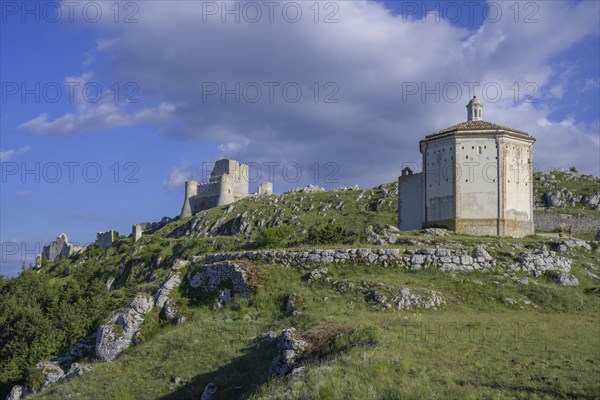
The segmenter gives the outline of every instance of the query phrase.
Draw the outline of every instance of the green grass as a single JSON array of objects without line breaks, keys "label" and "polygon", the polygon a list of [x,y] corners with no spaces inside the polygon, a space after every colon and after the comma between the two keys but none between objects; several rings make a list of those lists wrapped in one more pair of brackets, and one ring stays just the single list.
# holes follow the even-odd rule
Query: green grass
[{"label": "green grass", "polygon": [[[396,267],[328,264],[330,282],[316,281],[310,285],[305,281],[306,269],[276,265],[258,265],[256,276],[251,277],[258,291],[248,299],[238,299],[221,310],[212,309],[212,299],[188,287],[185,277],[202,267],[202,257],[208,253],[254,249],[261,245],[294,251],[322,248],[379,247],[361,242],[361,234],[367,225],[397,224],[397,200],[394,183],[368,190],[357,200],[360,191],[285,194],[277,197],[247,198],[234,204],[234,211],[227,213],[229,205],[204,211],[191,218],[173,221],[135,243],[129,238],[121,238],[108,251],[93,245],[81,254],[57,263],[46,263],[41,272],[58,291],[73,279],[106,281],[109,277],[117,277],[106,303],[106,315],[128,303],[137,292],[153,293],[167,278],[174,260],[199,257],[199,262],[180,271],[185,282],[172,295],[188,322],[178,325],[160,321],[157,309],[146,316],[140,336],[141,342],[110,363],[91,362],[96,371],[52,387],[32,398],[108,399],[197,399],[210,381],[219,387],[215,399],[370,399],[591,398],[600,398],[600,298],[598,291],[599,283],[587,277],[586,270],[599,274],[597,245],[591,253],[580,248],[569,252],[580,287],[558,287],[546,277],[531,278],[528,286],[517,285],[514,280],[526,274],[507,269],[520,253],[551,246],[552,238],[534,235],[521,239],[452,235],[445,237],[428,236],[416,231],[400,233],[401,238],[419,241],[415,246],[390,246],[401,249],[442,247],[471,249],[482,243],[498,263],[492,272],[446,273],[435,270],[409,271]],[[276,345],[255,337],[272,330],[278,333],[289,326],[314,335],[336,325],[349,334],[330,338],[323,333],[316,359],[307,367],[305,378],[293,382],[274,380],[269,372]],[[339,293],[332,283],[345,280],[355,285],[383,283],[376,291],[389,299],[400,288],[437,290],[448,304],[435,310],[394,311],[372,306],[361,289]],[[212,226],[219,221],[226,226],[244,211],[253,230],[246,236],[196,236],[191,228],[196,223]],[[344,232],[346,243],[310,244],[309,227],[331,226]],[[291,293],[296,293],[295,308],[302,313],[294,319],[285,311],[286,303]],[[581,193],[596,190],[593,181],[580,184]],[[590,210],[568,209],[555,212],[596,213]],[[323,213],[319,207],[329,203],[333,206]],[[183,378],[180,385],[173,383],[175,377]],[[384,198],[379,210],[374,206]],[[507,298],[517,301],[508,305]],[[344,208],[335,209],[343,201]]]},{"label": "green grass", "polygon": [[[96,370],[80,379],[72,379],[32,398],[175,399],[198,398],[208,383],[215,383],[219,389],[215,399],[256,399],[287,398],[285,394],[290,389],[296,399],[497,398],[595,398],[600,392],[597,376],[600,372],[599,297],[584,291],[595,284],[581,275],[579,260],[574,267],[582,282],[581,288],[560,288],[541,278],[530,278],[530,286],[515,285],[512,277],[494,273],[453,274],[436,271],[411,272],[397,268],[329,265],[331,280],[381,282],[392,288],[429,288],[439,291],[449,304],[437,310],[405,311],[373,310],[361,293],[338,293],[330,283],[318,282],[308,285],[302,278],[306,270],[273,265],[260,267],[257,278],[258,292],[250,298],[237,301],[220,311],[211,310],[207,303],[188,307],[190,320],[182,325],[158,325],[149,318],[152,334],[145,342],[128,350],[112,363],[93,363]],[[272,379],[269,372],[276,345],[254,339],[261,333],[294,325],[301,332],[326,323],[352,325],[376,334],[376,341],[349,347],[337,342],[329,356],[311,365],[304,380],[291,383]],[[296,307],[303,313],[295,319],[285,314],[285,302],[291,292],[297,293]],[[519,304],[510,306],[503,300],[508,297],[518,300]],[[177,387],[173,382],[175,376],[182,377],[183,383]]]}]

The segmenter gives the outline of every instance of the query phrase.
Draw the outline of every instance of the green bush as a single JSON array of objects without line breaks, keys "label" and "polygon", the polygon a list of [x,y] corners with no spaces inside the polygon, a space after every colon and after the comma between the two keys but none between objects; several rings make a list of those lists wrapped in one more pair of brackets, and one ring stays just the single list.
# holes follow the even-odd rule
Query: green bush
[{"label": "green bush", "polygon": [[281,247],[288,243],[292,229],[289,225],[282,225],[275,227],[267,228],[261,232],[255,241],[255,246],[262,248],[266,248]]},{"label": "green bush", "polygon": [[326,225],[322,227],[318,226],[313,226],[309,227],[305,241],[306,244],[316,245],[327,244],[339,244],[352,242],[353,234],[345,230],[340,226]]}]

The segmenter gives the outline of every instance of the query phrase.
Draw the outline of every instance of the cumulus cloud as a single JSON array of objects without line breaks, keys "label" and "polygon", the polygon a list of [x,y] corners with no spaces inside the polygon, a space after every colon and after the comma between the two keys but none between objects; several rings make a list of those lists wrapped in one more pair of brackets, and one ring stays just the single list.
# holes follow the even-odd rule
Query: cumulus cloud
[{"label": "cumulus cloud", "polygon": [[[538,2],[537,23],[515,23],[509,2],[494,2],[503,8],[503,18],[494,22],[486,21],[474,32],[442,20],[428,18],[426,22],[393,14],[380,3],[367,1],[335,2],[337,10],[320,10],[317,24],[311,2],[302,4],[302,19],[293,23],[281,15],[285,3],[279,3],[271,21],[265,9],[258,22],[223,14],[225,2],[207,2],[219,7],[215,14],[207,13],[205,2],[141,2],[136,24],[115,24],[111,21],[92,25],[102,37],[95,51],[110,54],[108,69],[120,81],[135,81],[148,99],[165,104],[178,104],[161,114],[175,124],[162,126],[164,134],[176,138],[196,138],[201,143],[214,143],[215,155],[262,163],[297,163],[304,169],[303,184],[310,180],[323,185],[325,176],[332,173],[339,182],[364,186],[394,180],[404,164],[419,161],[418,141],[426,134],[466,119],[465,105],[474,93],[485,100],[485,119],[527,131],[536,136],[535,161],[544,168],[560,163],[577,164],[583,171],[598,168],[597,125],[574,122],[567,126],[552,117],[552,106],[541,102],[548,98],[566,97],[568,88],[558,77],[566,67],[554,64],[553,59],[589,35],[598,35],[599,2]],[[88,126],[119,127],[149,119],[156,111],[139,116],[124,113],[114,106],[105,115],[100,107],[88,108],[51,122],[43,115],[28,123],[33,130],[69,133]],[[171,171],[166,187],[179,186],[188,175],[185,169]],[[283,180],[280,168],[275,185],[292,186],[298,183]],[[523,103],[527,94],[537,97],[538,104]],[[337,23],[322,23],[334,11]],[[558,158],[556,149],[571,149]],[[229,3],[227,7],[243,6],[243,2]],[[478,83],[473,94],[469,89],[472,82]],[[332,162],[334,170],[323,170]]]},{"label": "cumulus cloud", "polygon": [[190,180],[194,176],[194,172],[190,163],[188,162],[183,162],[177,167],[173,167],[170,171],[168,176],[163,182],[164,187],[169,190],[173,190],[177,189],[185,184],[185,181]]},{"label": "cumulus cloud", "polygon": [[4,151],[0,151],[0,161],[8,161],[10,160],[14,157],[25,153],[31,150],[31,148],[28,144],[24,146],[17,149],[11,149]]},{"label": "cumulus cloud", "polygon": [[[56,136],[61,136],[96,130],[105,130],[122,128],[146,122],[153,122],[158,123],[167,119],[174,111],[174,106],[164,103],[155,108],[144,108],[131,112],[126,111],[129,105],[125,100],[124,96],[119,97],[114,91],[102,89],[97,82],[90,81],[94,75],[90,72],[79,76],[65,78],[65,86],[69,88],[69,95],[76,111],[51,120],[46,112],[26,122],[22,123],[19,127],[41,135]],[[92,90],[83,90],[87,87]]]}]

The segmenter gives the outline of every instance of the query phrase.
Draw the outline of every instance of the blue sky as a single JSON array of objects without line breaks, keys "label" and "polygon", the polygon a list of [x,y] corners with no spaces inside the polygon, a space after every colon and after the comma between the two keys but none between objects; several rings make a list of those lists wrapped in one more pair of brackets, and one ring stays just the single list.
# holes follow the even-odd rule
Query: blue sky
[{"label": "blue sky", "polygon": [[[274,165],[276,193],[311,182],[327,187],[358,184],[367,187],[394,180],[404,164],[419,161],[418,140],[426,134],[465,120],[470,84],[484,101],[484,119],[530,132],[538,139],[533,151],[537,169],[574,165],[587,173],[600,174],[600,83],[599,2],[481,2],[474,4],[472,18],[465,2],[300,2],[276,2],[272,11],[259,2],[216,2],[182,1],[121,2],[77,1],[66,4],[47,2],[1,2],[0,70],[2,86],[0,148],[2,157],[1,208],[2,274],[14,275],[23,262],[33,261],[33,252],[64,231],[73,242],[85,244],[94,240],[96,232],[112,229],[129,234],[132,224],[179,214],[185,178],[200,178],[213,161],[224,156],[258,164],[266,180],[270,165]],[[524,101],[529,93],[535,102]]]}]

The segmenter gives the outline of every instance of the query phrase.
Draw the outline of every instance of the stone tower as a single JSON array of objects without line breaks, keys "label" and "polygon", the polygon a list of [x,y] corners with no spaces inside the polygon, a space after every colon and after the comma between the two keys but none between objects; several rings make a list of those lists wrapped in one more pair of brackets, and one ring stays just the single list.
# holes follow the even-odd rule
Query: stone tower
[{"label": "stone tower", "polygon": [[483,120],[482,114],[483,110],[483,106],[481,102],[478,100],[476,96],[474,96],[469,102],[466,107],[467,109],[467,121],[479,121]]},{"label": "stone tower", "polygon": [[483,120],[483,105],[475,96],[467,106],[467,121],[428,135],[420,143],[423,173],[415,174],[404,174],[399,179],[399,225],[401,229],[418,229],[422,226],[444,226],[461,233],[481,235],[522,237],[533,233],[532,145],[536,140],[525,132],[499,125]]}]

